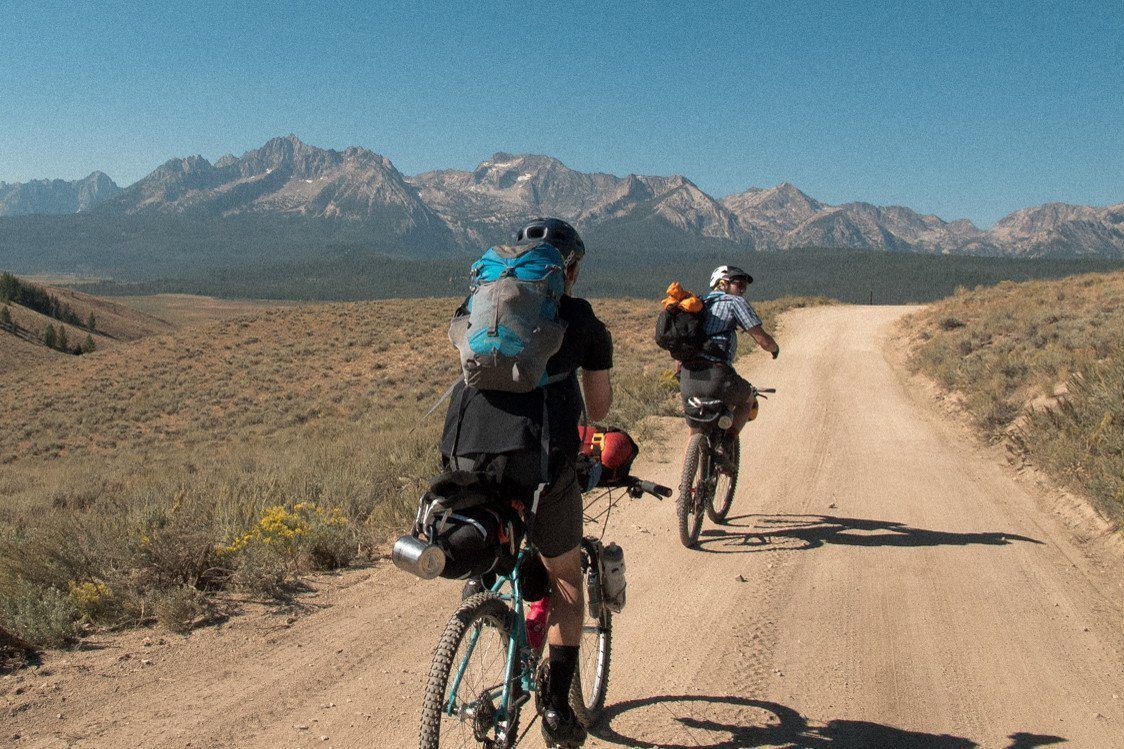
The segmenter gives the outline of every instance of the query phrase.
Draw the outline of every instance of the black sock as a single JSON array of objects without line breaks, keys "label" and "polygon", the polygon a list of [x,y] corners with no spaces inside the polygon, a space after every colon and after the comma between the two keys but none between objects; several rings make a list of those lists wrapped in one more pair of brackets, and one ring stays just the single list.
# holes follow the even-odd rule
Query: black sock
[{"label": "black sock", "polygon": [[558,711],[568,705],[568,697],[572,681],[577,665],[579,653],[579,646],[563,646],[550,644],[549,668],[550,666],[548,686],[550,706]]}]

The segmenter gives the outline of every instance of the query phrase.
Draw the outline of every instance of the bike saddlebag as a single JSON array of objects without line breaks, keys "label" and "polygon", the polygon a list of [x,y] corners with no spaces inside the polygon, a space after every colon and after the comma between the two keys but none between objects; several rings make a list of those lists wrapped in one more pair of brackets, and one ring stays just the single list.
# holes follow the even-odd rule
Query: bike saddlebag
[{"label": "bike saddlebag", "polygon": [[687,418],[696,422],[706,423],[715,422],[728,408],[722,400],[694,396],[687,399],[684,406]]},{"label": "bike saddlebag", "polygon": [[414,535],[439,547],[447,558],[441,576],[453,579],[475,578],[489,573],[506,574],[511,571],[523,534],[523,524],[518,512],[496,495],[495,491],[480,474],[466,471],[451,471],[438,475],[431,483],[430,490],[420,498]]}]

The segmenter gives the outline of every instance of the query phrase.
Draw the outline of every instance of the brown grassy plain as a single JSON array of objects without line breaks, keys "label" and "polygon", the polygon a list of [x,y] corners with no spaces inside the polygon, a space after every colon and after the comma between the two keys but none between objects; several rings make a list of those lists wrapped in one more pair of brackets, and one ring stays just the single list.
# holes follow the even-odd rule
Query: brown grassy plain
[{"label": "brown grassy plain", "polygon": [[[458,373],[445,328],[457,299],[422,299],[268,308],[243,316],[187,327],[67,361],[4,374],[0,391],[0,621],[29,640],[56,645],[72,641],[83,628],[158,620],[174,629],[216,615],[216,593],[232,588],[282,598],[298,574],[370,557],[410,512],[418,491],[437,466],[436,443],[442,410],[423,420],[422,415]],[[614,332],[616,403],[608,421],[636,429],[645,415],[676,411],[670,359],[650,340],[656,302],[598,299],[593,305]],[[780,309],[819,301],[787,300],[757,305],[769,323]]]}]

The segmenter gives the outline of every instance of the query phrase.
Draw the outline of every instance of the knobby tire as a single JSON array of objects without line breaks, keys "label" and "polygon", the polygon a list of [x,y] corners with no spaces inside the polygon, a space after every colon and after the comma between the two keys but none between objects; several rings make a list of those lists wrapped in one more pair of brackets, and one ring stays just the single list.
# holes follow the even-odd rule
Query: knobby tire
[{"label": "knobby tire", "polygon": [[[506,644],[510,637],[511,609],[493,593],[486,592],[467,598],[449,620],[435,650],[424,693],[420,724],[419,749],[449,749],[453,747],[487,747],[491,749],[508,749],[514,745],[518,732],[518,708],[507,725],[507,740],[501,743],[495,740],[494,732],[489,732],[488,741],[476,741],[472,725],[444,712],[450,678],[456,673],[463,656],[458,654],[465,639],[478,623],[495,630],[487,635],[499,637],[504,646],[498,660],[489,667],[488,685],[503,684],[506,664]],[[484,658],[487,654],[474,651],[471,658]],[[471,691],[475,684],[462,682],[462,688],[467,687]],[[470,675],[466,671],[466,682]]]},{"label": "knobby tire", "polygon": [[[604,707],[608,687],[611,657],[612,635],[612,613],[608,607],[603,605],[599,618],[591,618],[587,601],[580,644],[579,667],[575,672],[569,696],[570,704],[581,724],[588,728],[596,724]],[[599,564],[596,551],[583,544],[585,578],[588,579],[590,565]],[[587,581],[583,580],[583,591],[588,590]]]},{"label": "knobby tire", "polygon": [[703,505],[706,500],[700,501],[698,495],[701,486],[705,491],[706,476],[702,475],[707,461],[704,456],[706,435],[702,434],[692,434],[686,450],[677,503],[678,526],[681,543],[688,548],[694,547],[697,543],[701,529],[704,514]]},{"label": "knobby tire", "polygon": [[[740,440],[735,439],[733,443],[733,455],[729,457],[729,462],[732,467],[732,473],[719,472],[715,490],[707,503],[707,515],[711,521],[720,524],[724,523],[732,504],[737,484],[740,465]],[[728,478],[728,482],[722,480]]]}]

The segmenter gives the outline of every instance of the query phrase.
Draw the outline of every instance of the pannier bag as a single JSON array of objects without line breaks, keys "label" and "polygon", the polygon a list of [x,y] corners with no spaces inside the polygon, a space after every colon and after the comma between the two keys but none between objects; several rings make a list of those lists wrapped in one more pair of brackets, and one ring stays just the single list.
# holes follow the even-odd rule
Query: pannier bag
[{"label": "pannier bag", "polygon": [[437,476],[431,483],[430,489],[420,498],[413,533],[400,537],[393,547],[392,558],[398,567],[427,580],[437,576],[454,579],[476,578],[488,574],[510,574],[523,534],[523,525],[518,513],[513,507],[502,501],[479,473],[466,471],[448,471]]},{"label": "pannier bag", "polygon": [[687,420],[690,425],[697,428],[709,428],[712,424],[722,429],[728,429],[732,424],[732,413],[728,406],[722,401],[717,399],[698,396],[693,396],[685,400],[684,407],[684,413]]},{"label": "pannier bag", "polygon": [[639,452],[639,447],[627,433],[619,429],[595,425],[579,426],[581,442],[580,454],[588,459],[592,469],[588,472],[590,481],[587,490],[596,486],[607,487],[618,486],[629,476],[632,464]]},{"label": "pannier bag", "polygon": [[450,322],[449,337],[459,352],[463,377],[466,384],[478,389],[514,392],[527,392],[546,384],[546,362],[560,348],[566,325],[559,317],[559,301],[564,291],[563,259],[558,249],[548,243],[490,247],[471,269],[470,293]]}]

